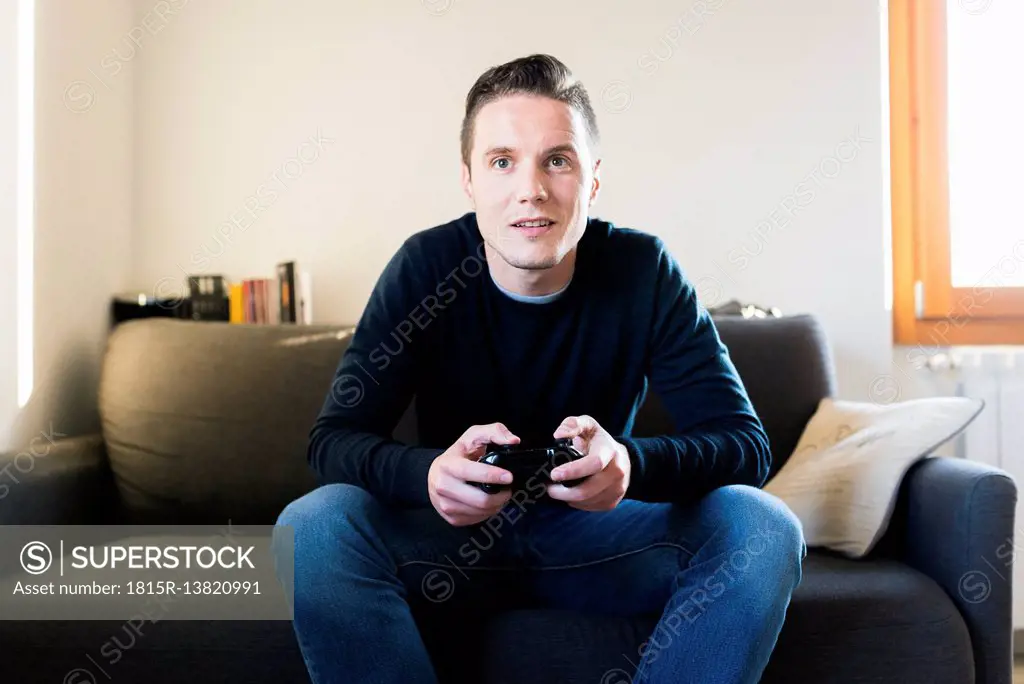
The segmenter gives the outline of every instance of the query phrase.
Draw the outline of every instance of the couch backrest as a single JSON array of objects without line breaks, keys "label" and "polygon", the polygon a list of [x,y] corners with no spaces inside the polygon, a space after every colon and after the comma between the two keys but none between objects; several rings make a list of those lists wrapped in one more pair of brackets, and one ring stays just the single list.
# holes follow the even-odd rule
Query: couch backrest
[{"label": "couch backrest", "polygon": [[[351,337],[348,326],[240,325],[153,318],[121,323],[109,338],[100,384],[99,407],[107,450],[124,507],[133,521],[269,524],[288,502],[316,486],[305,459],[308,433],[328,391],[336,367]],[[716,324],[770,436],[777,467],[792,450],[821,397],[833,394],[833,368],[823,333],[813,317],[800,316],[777,319],[716,318]],[[635,435],[656,434],[672,428],[659,399],[650,392],[636,420]],[[415,444],[415,406],[413,402],[393,434],[399,439]]]},{"label": "couch backrest", "polygon": [[273,524],[280,509],[316,485],[304,456],[309,431],[324,401],[336,367],[349,338],[348,330],[339,326],[247,325],[154,318],[128,321],[115,328],[108,341],[99,388],[99,409],[107,452],[123,504],[132,520],[253,524]]},{"label": "couch backrest", "polygon": [[[715,324],[769,437],[773,458],[770,476],[775,474],[793,452],[806,425],[823,397],[835,395],[834,363],[824,331],[816,318],[808,314],[777,318],[745,319],[739,316],[715,316]],[[659,398],[649,393],[637,416],[633,432],[638,435],[661,434],[672,431],[672,425]]]}]

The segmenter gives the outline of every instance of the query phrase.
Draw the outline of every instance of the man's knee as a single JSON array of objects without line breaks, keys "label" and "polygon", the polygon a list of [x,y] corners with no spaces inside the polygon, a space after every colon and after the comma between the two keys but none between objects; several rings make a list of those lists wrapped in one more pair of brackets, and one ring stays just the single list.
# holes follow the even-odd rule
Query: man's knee
[{"label": "man's knee", "polygon": [[806,546],[801,522],[787,505],[779,498],[761,489],[744,485],[734,485],[720,488],[708,495],[711,507],[716,510],[722,521],[730,530],[729,539],[737,563],[778,564],[781,570],[792,569],[799,577],[801,561],[806,557]]},{"label": "man's knee", "polygon": [[377,501],[366,491],[356,486],[345,484],[332,484],[320,487],[311,491],[287,505],[278,517],[277,526],[292,528],[296,538],[307,537],[321,531],[337,534],[337,525],[364,516]]}]

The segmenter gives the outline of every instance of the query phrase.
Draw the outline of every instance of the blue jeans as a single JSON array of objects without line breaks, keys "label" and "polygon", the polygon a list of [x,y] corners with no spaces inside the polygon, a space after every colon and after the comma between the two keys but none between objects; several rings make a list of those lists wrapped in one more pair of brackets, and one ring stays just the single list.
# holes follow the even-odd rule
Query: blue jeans
[{"label": "blue jeans", "polygon": [[365,684],[434,684],[438,681],[410,606],[461,603],[495,609],[514,583],[544,607],[623,616],[662,614],[656,630],[638,651],[634,683],[756,684],[764,670],[783,624],[792,593],[799,583],[806,549],[799,520],[778,498],[743,484],[718,488],[693,505],[654,504],[625,500],[608,512],[584,512],[543,497],[537,503],[511,499],[499,514],[478,525],[454,528],[431,509],[390,509],[361,488],[329,484],[288,505],[277,524],[295,529],[295,561],[280,563],[280,579],[294,595],[294,629],[311,678],[317,684],[341,682]]}]

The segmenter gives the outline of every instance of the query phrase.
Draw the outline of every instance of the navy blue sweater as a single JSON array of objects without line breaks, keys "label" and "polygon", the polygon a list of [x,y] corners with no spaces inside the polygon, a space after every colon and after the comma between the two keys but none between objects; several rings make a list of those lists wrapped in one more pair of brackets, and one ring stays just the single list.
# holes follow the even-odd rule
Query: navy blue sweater
[{"label": "navy blue sweater", "polygon": [[[686,502],[726,484],[763,485],[771,460],[767,437],[709,314],[697,301],[694,287],[658,237],[591,217],[579,243],[574,274],[565,291],[552,302],[520,302],[501,290],[490,276],[474,212],[454,221],[418,232],[407,239],[385,267],[362,314],[310,436],[308,459],[323,483],[354,483],[393,505],[429,505],[427,475],[431,462],[473,425],[502,422],[526,444],[550,445],[555,428],[568,416],[588,414],[627,448],[633,466],[627,498],[656,502]],[[649,388],[662,399],[676,427],[671,434],[632,438],[633,419]],[[411,446],[393,440],[391,433],[415,394],[420,445]]]}]

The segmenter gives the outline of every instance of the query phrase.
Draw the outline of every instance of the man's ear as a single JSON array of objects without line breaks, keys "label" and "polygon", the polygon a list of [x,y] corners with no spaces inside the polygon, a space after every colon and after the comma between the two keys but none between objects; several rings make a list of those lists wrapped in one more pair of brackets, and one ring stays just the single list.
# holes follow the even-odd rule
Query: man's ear
[{"label": "man's ear", "polygon": [[469,200],[472,207],[475,211],[475,201],[473,196],[471,175],[469,167],[464,162],[461,166],[461,182],[464,192]]},{"label": "man's ear", "polygon": [[589,205],[593,205],[595,202],[599,194],[600,184],[600,165],[601,161],[599,158],[594,165],[592,187],[589,201]]}]

